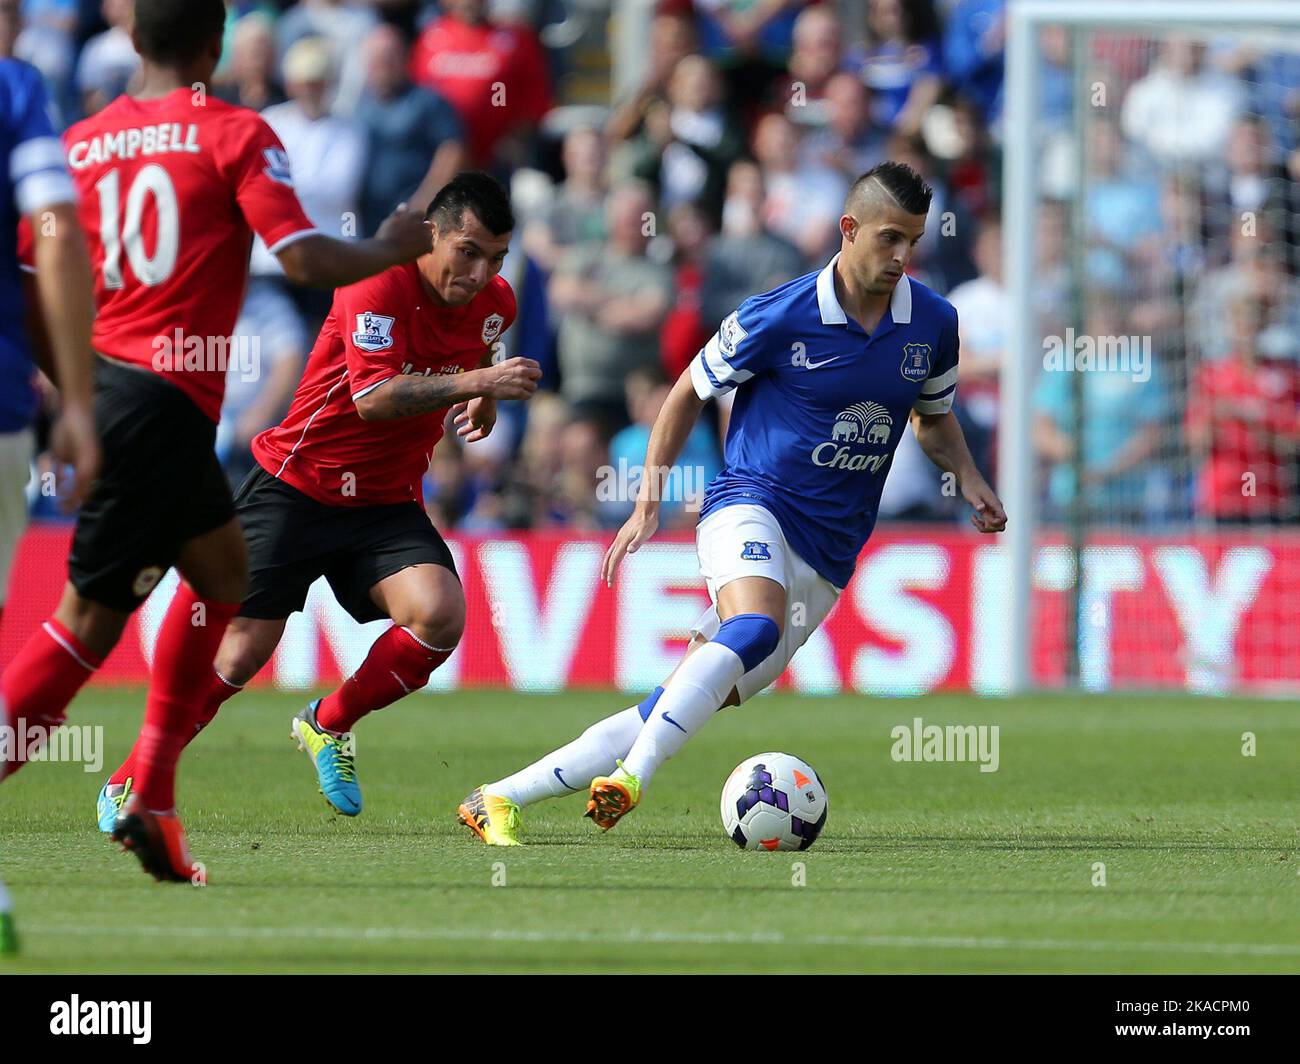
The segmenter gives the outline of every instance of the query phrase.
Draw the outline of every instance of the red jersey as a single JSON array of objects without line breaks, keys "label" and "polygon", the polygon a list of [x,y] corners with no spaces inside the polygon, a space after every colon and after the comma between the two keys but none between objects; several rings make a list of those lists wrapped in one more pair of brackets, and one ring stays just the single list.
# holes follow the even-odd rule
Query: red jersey
[{"label": "red jersey", "polygon": [[273,251],[316,230],[303,211],[294,192],[286,154],[280,141],[258,113],[208,96],[200,106],[186,87],[145,102],[123,95],[96,114],[70,127],[63,136],[69,167],[77,187],[80,221],[87,235],[94,274],[96,314],[92,343],[98,353],[153,370],[175,384],[215,421],[219,419],[228,362],[241,354],[229,343],[246,286],[252,231],[256,231]]},{"label": "red jersey", "polygon": [[415,263],[408,263],[336,291],[332,307],[315,344],[289,410],[282,423],[259,434],[252,442],[252,453],[263,469],[325,505],[360,506],[422,501],[422,479],[444,430],[445,409],[420,415],[373,421],[361,419],[354,400],[400,374],[429,375],[459,373],[476,368],[499,335],[510,326],[516,315],[515,297],[508,283],[498,275],[465,307],[447,307],[434,303]]},{"label": "red jersey", "polygon": [[544,54],[534,33],[524,28],[485,23],[473,25],[446,14],[430,23],[415,43],[410,60],[411,79],[442,94],[457,110],[465,127],[470,158],[476,166],[489,166],[497,141],[521,123],[537,123],[551,108],[551,97]]},{"label": "red jersey", "polygon": [[[1300,433],[1300,373],[1293,364],[1261,359],[1249,371],[1236,358],[1202,366],[1195,376],[1188,399],[1186,418],[1190,430],[1209,427],[1210,449],[1196,488],[1199,511],[1219,517],[1244,517],[1283,513],[1294,502],[1293,471],[1293,447]],[[1258,421],[1214,408],[1231,402],[1259,410]],[[1254,472],[1254,494],[1243,493],[1243,472]]]}]

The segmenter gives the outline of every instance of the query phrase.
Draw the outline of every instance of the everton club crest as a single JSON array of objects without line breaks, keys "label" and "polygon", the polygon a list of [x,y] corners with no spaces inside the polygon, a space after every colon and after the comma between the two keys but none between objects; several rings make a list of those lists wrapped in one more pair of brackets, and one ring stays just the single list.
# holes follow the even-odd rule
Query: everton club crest
[{"label": "everton club crest", "polygon": [[925,380],[930,374],[930,364],[931,346],[927,344],[912,343],[903,346],[903,360],[900,368],[902,376],[910,382],[917,382]]}]

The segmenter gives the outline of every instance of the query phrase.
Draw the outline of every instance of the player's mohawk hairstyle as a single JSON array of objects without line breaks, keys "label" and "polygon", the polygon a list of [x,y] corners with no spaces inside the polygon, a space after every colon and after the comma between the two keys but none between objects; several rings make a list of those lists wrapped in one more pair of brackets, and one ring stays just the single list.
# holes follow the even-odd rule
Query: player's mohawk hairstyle
[{"label": "player's mohawk hairstyle", "polygon": [[875,166],[860,176],[853,184],[846,198],[844,212],[860,219],[888,202],[911,214],[924,215],[928,213],[932,197],[932,189],[917,172],[905,163],[886,161]]},{"label": "player's mohawk hairstyle", "polygon": [[468,171],[460,173],[438,191],[426,212],[426,218],[435,220],[440,231],[457,231],[464,227],[464,210],[469,209],[495,237],[515,228],[515,220],[507,190],[495,177],[483,171]]},{"label": "player's mohawk hairstyle", "polygon": [[134,9],[133,38],[141,55],[155,62],[182,64],[198,59],[215,38],[220,38],[224,30],[226,10],[223,0],[135,0]]}]

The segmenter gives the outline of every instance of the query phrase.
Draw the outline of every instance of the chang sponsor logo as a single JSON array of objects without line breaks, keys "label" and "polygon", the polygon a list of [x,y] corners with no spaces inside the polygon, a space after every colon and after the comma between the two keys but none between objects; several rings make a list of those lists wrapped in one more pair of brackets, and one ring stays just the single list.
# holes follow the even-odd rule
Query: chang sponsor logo
[{"label": "chang sponsor logo", "polygon": [[[814,447],[811,453],[812,464],[821,467],[857,471],[867,470],[878,472],[888,460],[893,426],[892,416],[884,406],[871,400],[851,405],[839,413],[832,427],[829,440]],[[882,453],[868,454],[870,448],[885,448]]]}]

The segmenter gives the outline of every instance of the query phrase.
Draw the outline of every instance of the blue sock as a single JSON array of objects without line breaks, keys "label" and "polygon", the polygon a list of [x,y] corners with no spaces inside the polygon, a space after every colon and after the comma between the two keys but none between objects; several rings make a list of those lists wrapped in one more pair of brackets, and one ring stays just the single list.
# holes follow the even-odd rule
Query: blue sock
[{"label": "blue sock", "polygon": [[648,719],[664,690],[662,686],[656,686],[653,692],[649,695],[639,704],[638,709],[642,722]]},{"label": "blue sock", "polygon": [[729,648],[740,658],[746,672],[752,670],[775,651],[780,641],[780,629],[773,619],[763,614],[751,613],[737,615],[723,622],[712,641]]}]

